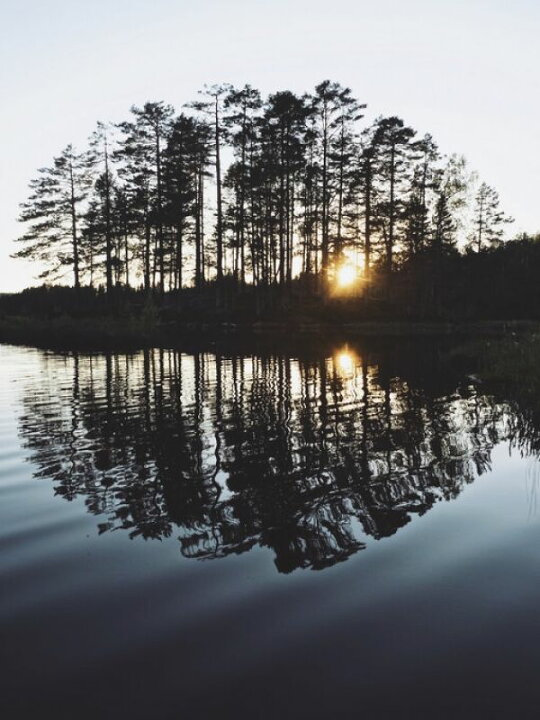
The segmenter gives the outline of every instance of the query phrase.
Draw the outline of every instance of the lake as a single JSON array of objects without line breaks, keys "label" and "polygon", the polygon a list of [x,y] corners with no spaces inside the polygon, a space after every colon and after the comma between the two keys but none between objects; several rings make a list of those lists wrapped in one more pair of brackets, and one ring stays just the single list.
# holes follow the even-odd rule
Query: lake
[{"label": "lake", "polygon": [[76,354],[0,345],[0,603],[3,718],[114,718],[387,718],[537,717],[538,709],[540,552],[538,432],[532,415],[513,398],[490,390],[453,357],[451,346],[398,340],[388,345],[311,350],[292,356],[282,349],[264,352],[147,350],[129,354]]}]

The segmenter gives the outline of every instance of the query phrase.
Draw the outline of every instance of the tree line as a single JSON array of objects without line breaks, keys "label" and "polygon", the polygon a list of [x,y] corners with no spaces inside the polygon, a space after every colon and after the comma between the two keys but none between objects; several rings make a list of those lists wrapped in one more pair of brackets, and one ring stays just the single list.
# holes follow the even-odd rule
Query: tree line
[{"label": "tree line", "polygon": [[326,80],[304,95],[282,90],[265,98],[249,84],[239,89],[226,84],[207,87],[179,113],[163,102],[148,102],[142,107],[132,107],[129,119],[118,124],[98,123],[85,149],[79,152],[70,144],[62,150],[50,167],[40,169],[21,208],[20,220],[27,226],[15,256],[40,262],[43,280],[53,282],[68,278],[76,288],[130,286],[162,293],[190,286],[200,288],[212,281],[219,286],[227,275],[241,285],[288,287],[296,276],[312,277],[317,288],[346,260],[362,267],[365,279],[401,268],[410,260],[427,252],[442,255],[456,248],[461,237],[475,252],[499,244],[509,219],[501,210],[497,192],[485,183],[479,184],[460,155],[443,156],[430,134],[421,136],[397,116],[379,117],[369,125],[364,119],[365,104],[356,99],[349,88]]}]

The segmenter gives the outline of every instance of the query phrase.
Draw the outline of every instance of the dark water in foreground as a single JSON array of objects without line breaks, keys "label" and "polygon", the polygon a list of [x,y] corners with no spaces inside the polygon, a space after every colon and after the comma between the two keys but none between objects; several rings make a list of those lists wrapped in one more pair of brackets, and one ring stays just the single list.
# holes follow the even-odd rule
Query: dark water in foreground
[{"label": "dark water in foreground", "polygon": [[420,348],[376,354],[341,348],[331,355],[298,358],[192,354],[158,350],[131,355],[75,356],[0,345],[0,593],[2,717],[115,718],[343,718],[537,717],[540,698],[540,517],[536,502],[538,468],[535,427],[511,398],[494,398],[464,376],[441,368],[440,355]]}]

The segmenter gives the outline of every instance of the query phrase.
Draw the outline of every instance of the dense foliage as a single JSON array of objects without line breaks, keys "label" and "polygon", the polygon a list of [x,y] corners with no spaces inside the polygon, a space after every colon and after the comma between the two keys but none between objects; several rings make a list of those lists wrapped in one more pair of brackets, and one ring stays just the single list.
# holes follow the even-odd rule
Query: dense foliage
[{"label": "dense foliage", "polygon": [[441,287],[444,258],[467,245],[476,252],[499,245],[506,219],[494,189],[476,181],[460,156],[442,157],[431,135],[420,137],[398,117],[380,117],[368,126],[363,119],[365,105],[356,100],[348,88],[326,80],[302,97],[286,90],[264,98],[250,85],[239,89],[226,85],[209,87],[181,113],[159,101],[132,108],[129,120],[116,125],[98,123],[86,150],[79,153],[69,144],[48,168],[42,168],[31,185],[31,195],[22,208],[21,219],[26,225],[17,256],[40,261],[44,280],[111,289],[120,285],[153,289],[160,294],[189,286],[202,290],[210,281],[221,287],[227,275],[238,287],[291,288],[294,278],[304,278],[304,289],[319,292],[344,261],[356,264],[372,287],[389,285],[379,280],[411,266],[407,278],[428,262],[436,285]]}]

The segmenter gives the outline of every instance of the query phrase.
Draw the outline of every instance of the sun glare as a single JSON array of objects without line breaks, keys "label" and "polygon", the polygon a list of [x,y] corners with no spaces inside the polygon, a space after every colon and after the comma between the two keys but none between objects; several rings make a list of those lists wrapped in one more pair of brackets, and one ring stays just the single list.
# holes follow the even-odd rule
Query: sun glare
[{"label": "sun glare", "polygon": [[356,267],[351,264],[344,264],[337,270],[336,277],[337,283],[339,287],[346,287],[351,285],[357,280],[358,276],[358,272]]}]

